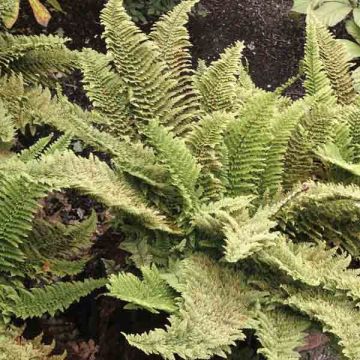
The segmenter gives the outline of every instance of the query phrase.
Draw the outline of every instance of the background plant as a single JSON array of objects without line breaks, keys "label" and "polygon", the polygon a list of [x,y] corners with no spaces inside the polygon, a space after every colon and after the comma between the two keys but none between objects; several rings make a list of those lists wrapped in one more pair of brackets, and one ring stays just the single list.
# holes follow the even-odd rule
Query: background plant
[{"label": "background plant", "polygon": [[[12,28],[18,18],[20,9],[20,0],[3,0],[0,5],[0,18],[5,26],[8,28]],[[31,7],[35,18],[37,22],[41,25],[46,27],[51,18],[51,14],[50,13],[40,0],[28,0],[29,4]],[[56,0],[47,0],[47,3],[53,7],[56,11],[62,11],[60,3]]]},{"label": "background plant", "polygon": [[139,22],[146,24],[151,17],[157,17],[170,10],[175,6],[176,0],[126,0],[124,3],[127,10],[134,20],[134,21]]}]

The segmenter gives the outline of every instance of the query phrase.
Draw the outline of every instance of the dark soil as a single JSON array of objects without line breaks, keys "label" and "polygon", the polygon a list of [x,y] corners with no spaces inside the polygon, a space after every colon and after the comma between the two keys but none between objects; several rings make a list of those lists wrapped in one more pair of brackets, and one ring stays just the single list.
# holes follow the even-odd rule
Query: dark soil
[{"label": "dark soil", "polygon": [[[297,73],[299,62],[303,55],[304,35],[304,19],[288,16],[293,0],[202,0],[191,18],[189,27],[193,44],[192,50],[195,61],[199,58],[209,61],[216,59],[223,50],[238,40],[243,40],[246,45],[245,56],[248,61],[251,74],[256,84],[265,89],[271,90],[282,84],[289,78]],[[124,311],[122,302],[103,296],[97,297],[93,294],[74,306],[63,316],[54,320],[42,319],[31,323],[28,332],[33,333],[43,330],[47,336],[56,338],[59,350],[68,348],[70,360],[127,360],[158,359],[158,357],[150,357],[128,346],[121,332],[140,332],[151,329],[166,322],[165,316],[156,316],[143,312]],[[70,38],[69,47],[78,50],[88,47],[105,52],[105,44],[101,38],[102,28],[99,21],[99,14],[106,0],[62,0],[61,3],[66,14],[55,13],[47,29],[42,28],[35,22],[27,5],[23,2],[22,15],[13,32],[27,34],[49,33],[63,35]],[[115,266],[122,267],[126,265],[123,252],[118,249],[121,239],[121,235],[105,229],[99,233],[92,251],[95,259],[88,267],[85,275],[97,277],[105,274],[104,263],[101,259],[113,260]],[[57,209],[64,221],[79,220],[79,209],[83,216],[89,215],[89,208],[95,208],[99,214],[104,210],[95,203],[68,191],[65,197],[72,198],[65,201],[70,206],[68,210],[61,209],[58,199],[53,200],[52,206]],[[64,84],[66,94],[74,101],[85,107],[90,106],[81,87],[81,74],[75,73]],[[289,95],[297,97],[303,93],[301,86],[297,85],[290,88]],[[104,229],[105,215],[101,214],[103,222],[100,226]]]}]

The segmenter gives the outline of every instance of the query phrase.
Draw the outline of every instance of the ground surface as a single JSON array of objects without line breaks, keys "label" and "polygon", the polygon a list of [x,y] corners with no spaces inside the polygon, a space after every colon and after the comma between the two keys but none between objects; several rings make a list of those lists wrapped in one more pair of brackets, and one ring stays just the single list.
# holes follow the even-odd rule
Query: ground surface
[{"label": "ground surface", "polygon": [[[238,40],[245,41],[246,47],[245,53],[253,79],[257,85],[270,90],[275,88],[297,73],[299,62],[303,55],[304,21],[300,18],[289,17],[292,0],[201,0],[196,12],[191,18],[189,27],[193,44],[194,66],[198,58],[209,61],[217,58],[224,49]],[[71,308],[64,317],[50,321],[44,319],[30,324],[29,333],[44,330],[47,335],[57,339],[60,348],[67,347],[71,360],[128,360],[157,359],[157,357],[149,357],[128,346],[120,332],[141,332],[164,322],[164,318],[140,312],[136,314],[122,309],[122,303],[109,298],[92,296]],[[25,5],[22,10],[22,16],[14,31],[21,34],[38,33],[56,33],[72,39],[68,46],[74,49],[89,47],[103,52],[105,48],[101,35],[102,29],[99,20],[99,13],[106,1],[100,0],[61,0],[65,14],[54,13],[48,28],[44,29],[36,24]],[[122,239],[120,234],[100,229],[93,251],[96,259],[87,269],[87,275],[98,276],[104,274],[104,266],[100,258],[112,260],[118,265],[124,263],[124,254],[117,248]],[[66,199],[57,196],[49,201],[48,208],[58,212],[64,221],[76,219],[88,213],[90,208],[97,205],[71,192]],[[81,76],[76,72],[65,85],[66,94],[73,100],[85,107],[89,105],[81,87]],[[302,86],[296,85],[289,90],[289,95],[297,97],[302,94]],[[321,360],[331,360],[322,353],[318,355],[309,355],[306,359]],[[101,218],[106,218],[100,206]],[[242,360],[259,359],[254,356]]]}]

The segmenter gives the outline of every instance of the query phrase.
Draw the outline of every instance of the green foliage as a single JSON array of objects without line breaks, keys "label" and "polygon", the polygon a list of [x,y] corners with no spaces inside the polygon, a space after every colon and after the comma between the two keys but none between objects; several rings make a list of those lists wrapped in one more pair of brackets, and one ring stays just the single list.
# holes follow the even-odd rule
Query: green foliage
[{"label": "green foliage", "polygon": [[[5,112],[3,138],[11,141],[15,129],[46,124],[66,133],[56,145],[49,144],[46,138],[28,150],[1,163],[0,167],[9,177],[50,189],[74,188],[97,199],[110,208],[114,219],[113,225],[125,235],[122,247],[130,253],[130,260],[143,272],[139,279],[131,273],[110,276],[109,294],[128,303],[127,309],[144,308],[153,312],[164,311],[170,313],[168,327],[136,335],[126,335],[129,342],[145,352],[159,354],[166,359],[210,359],[213,355],[226,356],[237,341],[245,340],[245,328],[254,330],[261,344],[260,352],[269,359],[298,359],[297,349],[304,344],[305,329],[321,325],[338,339],[344,356],[352,360],[360,358],[357,338],[351,339],[350,333],[358,334],[359,275],[352,267],[360,252],[359,235],[359,211],[360,189],[358,183],[359,146],[358,121],[359,103],[349,71],[348,59],[312,13],[308,15],[304,67],[306,96],[296,101],[281,95],[283,87],[272,93],[256,88],[241,61],[242,42],[230,47],[212,64],[201,63],[197,71],[192,70],[189,52],[190,43],[185,24],[195,0],[186,0],[160,19],[149,35],[142,33],[131,20],[120,0],[110,0],[101,14],[107,50],[105,56],[87,49],[78,57],[86,89],[95,108],[86,112],[66,99],[59,89],[55,96],[49,89],[25,81],[15,70],[12,77],[1,78],[0,97]],[[43,258],[48,258],[54,274],[63,273],[73,254],[80,262],[92,230],[91,219],[70,228],[33,220],[41,188],[23,215],[20,204],[12,220],[21,230],[7,235],[5,265],[14,272],[22,267],[11,269],[13,256],[20,265],[23,257],[32,256],[27,272],[34,277]],[[55,310],[47,299],[65,286],[72,295],[79,284],[63,283],[53,284],[49,287],[18,291],[12,284],[4,285],[7,297],[0,301],[4,314],[12,316],[16,308],[6,298],[21,305],[18,315],[24,317]],[[66,149],[70,136],[110,155],[110,166],[92,155],[88,158],[78,157]],[[49,234],[53,241],[44,248],[35,240],[28,245],[26,239],[42,238]],[[9,184],[3,189],[17,199],[19,190],[13,192]],[[36,307],[32,295],[42,299],[44,306]],[[58,249],[59,258],[51,258],[50,249]],[[79,240],[76,229],[85,236]],[[72,271],[82,268],[79,262]]]}]

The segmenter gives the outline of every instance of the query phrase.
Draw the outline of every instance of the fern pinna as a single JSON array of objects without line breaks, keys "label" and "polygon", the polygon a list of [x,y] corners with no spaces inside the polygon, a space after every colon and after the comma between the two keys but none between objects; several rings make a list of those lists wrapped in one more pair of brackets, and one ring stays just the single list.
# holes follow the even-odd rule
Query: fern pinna
[{"label": "fern pinna", "polygon": [[110,295],[129,302],[128,309],[144,308],[152,312],[164,311],[169,313],[169,324],[163,329],[152,329],[141,335],[124,334],[130,343],[147,353],[159,354],[166,359],[210,359],[213,355],[226,356],[237,342],[246,339],[246,329],[253,329],[261,344],[258,352],[271,360],[301,358],[297,350],[304,344],[307,331],[320,325],[340,346],[344,358],[356,360],[360,358],[359,271],[352,268],[353,260],[359,257],[359,138],[358,133],[359,103],[344,50],[310,12],[307,21],[307,38],[303,63],[305,96],[295,101],[283,95],[283,87],[273,92],[264,91],[254,85],[240,59],[244,44],[237,42],[211,64],[200,63],[196,71],[192,69],[189,37],[185,26],[191,9],[198,0],[184,0],[158,22],[149,35],[141,32],[126,13],[121,0],[109,0],[101,15],[108,52],[104,55],[88,49],[75,56],[84,78],[84,85],[94,109],[87,112],[72,104],[58,91],[56,97],[47,89],[34,84],[34,79],[24,76],[26,69],[14,68],[10,77],[1,78],[0,97],[9,110],[10,116],[22,124],[48,124],[112,156],[112,169],[95,158],[78,158],[69,152],[55,153],[27,163],[11,162],[11,169],[21,168],[43,180],[63,187],[62,181],[96,197],[112,208],[115,225],[127,236],[122,245],[142,274],[140,278],[124,273],[111,275],[108,287]]}]

